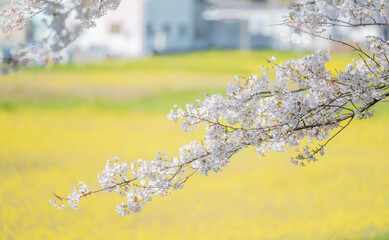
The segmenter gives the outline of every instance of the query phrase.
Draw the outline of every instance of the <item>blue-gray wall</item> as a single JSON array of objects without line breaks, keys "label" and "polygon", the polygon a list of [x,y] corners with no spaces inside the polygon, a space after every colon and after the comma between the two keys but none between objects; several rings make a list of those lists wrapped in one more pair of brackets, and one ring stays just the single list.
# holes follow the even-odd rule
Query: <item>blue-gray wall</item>
[{"label": "blue-gray wall", "polygon": [[147,0],[145,8],[145,30],[146,48],[150,51],[155,51],[155,39],[164,35],[166,39],[166,48],[161,52],[170,52],[191,50],[195,44],[196,8],[195,4],[196,0]]}]

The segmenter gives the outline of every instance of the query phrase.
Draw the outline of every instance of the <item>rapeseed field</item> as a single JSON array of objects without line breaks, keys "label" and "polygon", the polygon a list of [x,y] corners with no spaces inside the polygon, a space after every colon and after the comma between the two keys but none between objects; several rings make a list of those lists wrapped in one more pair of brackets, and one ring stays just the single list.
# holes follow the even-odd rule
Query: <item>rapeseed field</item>
[{"label": "rapeseed field", "polygon": [[[48,201],[53,198],[52,192],[65,196],[81,180],[98,189],[97,173],[103,170],[107,158],[118,156],[124,161],[153,158],[156,152],[160,150],[176,156],[179,147],[190,141],[201,139],[202,129],[189,134],[183,132],[178,124],[171,123],[166,117],[170,107],[176,103],[181,106],[202,97],[204,93],[224,92],[234,74],[246,76],[259,72],[259,66],[274,54],[280,60],[300,57],[302,53],[282,53],[270,51],[247,52],[227,51],[210,51],[205,52],[160,56],[135,62],[109,61],[77,65],[53,66],[48,69],[27,69],[0,79],[0,239],[92,239],[271,239],[389,239],[389,103],[381,103],[374,118],[361,121],[357,120],[329,145],[320,161],[303,168],[291,165],[289,156],[295,152],[273,153],[260,159],[252,148],[233,157],[230,164],[222,172],[208,176],[193,176],[183,189],[168,197],[156,199],[147,205],[141,213],[123,217],[114,211],[121,199],[117,196],[103,193],[83,200],[80,204],[80,210],[65,209],[57,211]],[[344,54],[333,56],[334,62],[328,67],[341,69],[353,56]]]}]

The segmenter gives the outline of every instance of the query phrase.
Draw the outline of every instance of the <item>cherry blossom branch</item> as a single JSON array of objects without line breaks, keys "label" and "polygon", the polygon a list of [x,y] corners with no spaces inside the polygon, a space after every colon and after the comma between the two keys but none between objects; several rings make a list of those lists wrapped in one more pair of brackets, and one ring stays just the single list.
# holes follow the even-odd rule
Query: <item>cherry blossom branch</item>
[{"label": "cherry blossom branch", "polygon": [[[350,27],[356,28],[359,27],[375,26],[380,27],[389,27],[389,24],[386,19],[384,23],[377,22],[374,18],[371,18],[373,22],[374,23],[359,22],[361,23],[353,23],[350,21],[345,21],[340,19],[334,18],[332,18],[326,15],[322,15],[326,18],[331,22],[330,25],[331,26]],[[332,22],[336,22],[341,23],[343,24],[337,24]]]},{"label": "cherry blossom branch", "polygon": [[[120,163],[118,158],[108,159],[105,169],[97,176],[102,189],[93,191],[82,182],[65,198],[55,194],[57,201],[50,202],[58,208],[64,207],[64,200],[73,208],[77,208],[81,198],[100,192],[115,192],[125,199],[117,208],[117,212],[122,215],[139,212],[152,198],[170,195],[173,190],[181,189],[188,179],[196,173],[207,175],[209,171],[218,172],[229,163],[231,157],[249,146],[255,146],[258,156],[262,157],[272,150],[281,151],[296,147],[300,153],[295,157],[291,157],[291,162],[302,167],[317,160],[317,153],[323,155],[325,147],[357,118],[361,120],[374,116],[374,106],[389,97],[389,42],[377,36],[366,36],[366,51],[358,43],[355,45],[330,37],[321,36],[325,29],[335,23],[343,24],[353,27],[367,26],[386,27],[387,23],[386,16],[388,12],[386,3],[378,6],[379,0],[356,1],[352,0],[336,1],[325,0],[309,1],[300,0],[300,4],[292,5],[290,14],[285,19],[286,25],[329,41],[340,43],[359,53],[361,59],[354,60],[341,71],[332,73],[326,69],[326,63],[330,61],[329,52],[319,51],[296,60],[291,59],[283,63],[277,63],[274,57],[268,60],[273,67],[264,71],[261,75],[242,79],[235,77],[235,81],[229,85],[225,96],[218,94],[208,96],[194,104],[187,104],[185,108],[174,107],[168,116],[171,121],[182,123],[183,130],[187,132],[193,131],[202,124],[207,128],[202,142],[192,142],[180,148],[178,157],[168,158],[166,154],[158,152],[153,160],[148,161],[140,160],[132,162],[129,169],[127,163]],[[316,141],[324,143],[315,148],[306,146],[300,151],[298,147],[305,138],[310,142]],[[326,6],[338,12],[336,19],[329,18],[324,10]],[[275,72],[275,79],[271,83],[268,75],[271,71]],[[376,15],[385,19],[385,25],[373,18]],[[344,18],[351,19],[348,23]]]}]

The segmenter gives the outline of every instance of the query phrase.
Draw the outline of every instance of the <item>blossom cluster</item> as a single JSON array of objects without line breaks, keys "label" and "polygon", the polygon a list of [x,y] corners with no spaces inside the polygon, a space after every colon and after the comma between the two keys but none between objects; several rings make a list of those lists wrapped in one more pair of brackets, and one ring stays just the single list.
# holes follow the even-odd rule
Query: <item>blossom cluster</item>
[{"label": "blossom cluster", "polygon": [[7,8],[9,9],[4,9],[0,10],[0,22],[2,23],[0,26],[0,30],[5,33],[7,33],[18,30],[21,30],[24,26],[23,18],[22,13],[19,8]]},{"label": "blossom cluster", "polygon": [[[9,32],[21,29],[19,28],[11,27],[14,23],[24,24],[20,27],[23,27],[25,22],[29,20],[34,16],[41,13],[53,17],[60,16],[64,19],[71,17],[78,19],[83,26],[88,27],[95,26],[95,21],[99,18],[107,14],[108,11],[117,9],[120,3],[120,0],[78,0],[74,1],[66,0],[59,1],[47,0],[11,0],[7,8],[3,9],[2,17],[11,16],[7,22],[2,22],[2,32]],[[54,24],[49,26],[54,29],[61,27]],[[65,29],[65,24],[60,28]],[[74,16],[71,16],[70,12],[74,13]],[[56,23],[55,19],[52,23]]]},{"label": "blossom cluster", "polygon": [[389,14],[388,4],[386,0],[300,0],[289,5],[290,10],[289,15],[284,17],[284,24],[293,28],[303,30],[314,33],[323,33],[327,27],[336,26],[340,26],[347,27],[351,26],[380,25],[388,25],[387,18]]},{"label": "blossom cluster", "polygon": [[67,200],[68,205],[72,207],[74,209],[78,209],[78,204],[81,198],[91,194],[91,187],[88,187],[84,182],[80,181],[79,184],[81,186],[77,187],[74,187],[70,195],[69,193],[67,198],[63,198],[58,196],[55,196],[58,198],[59,202],[58,202],[54,200],[50,200],[48,201],[52,204],[51,205],[58,209],[65,207],[65,204],[61,201],[66,200]]},{"label": "blossom cluster", "polygon": [[194,174],[196,166],[200,166],[202,161],[206,159],[207,153],[202,145],[196,142],[192,142],[180,149],[180,157],[168,159],[165,153],[158,152],[153,160],[149,161],[138,160],[133,162],[129,169],[127,163],[119,163],[119,158],[115,157],[112,160],[108,160],[104,171],[98,175],[98,179],[101,186],[101,190],[93,192],[82,183],[81,187],[73,189],[72,193],[66,198],[59,198],[60,202],[50,201],[54,206],[58,208],[62,207],[62,201],[67,200],[69,205],[74,209],[78,209],[78,204],[81,198],[99,191],[103,191],[107,193],[115,192],[120,196],[127,199],[117,206],[117,212],[124,216],[134,212],[139,212],[147,202],[151,201],[155,196],[166,196],[170,194],[172,190],[181,189],[188,176],[184,176],[188,171],[184,168],[189,168],[193,170],[189,175]]},{"label": "blossom cluster", "polygon": [[116,190],[119,191],[121,190],[117,188],[116,183],[121,180],[126,182],[127,178],[126,175],[127,177],[128,167],[126,163],[119,164],[119,158],[114,156],[113,160],[109,159],[108,158],[107,163],[104,171],[100,174],[98,174],[98,180],[102,188],[108,193]]},{"label": "blossom cluster", "polygon": [[387,1],[385,0],[338,0],[333,2],[331,5],[335,7],[340,13],[344,17],[349,17],[356,20],[360,21],[371,20],[379,15],[384,17],[388,15],[388,10]]},{"label": "blossom cluster", "polygon": [[59,59],[63,50],[78,37],[83,28],[89,28],[95,26],[95,21],[105,15],[111,10],[115,10],[120,5],[120,0],[63,0],[59,1],[53,0],[12,0],[5,9],[0,9],[0,30],[5,33],[21,30],[25,24],[36,16],[40,15],[48,29],[48,35],[40,40],[39,44],[35,43],[29,43],[22,47],[18,47],[18,51],[11,52],[11,57],[5,62],[0,62],[3,68],[2,73],[8,73],[10,69],[17,68],[20,66],[27,66],[37,64],[44,65],[48,62]]},{"label": "blossom cluster", "polygon": [[74,187],[71,193],[71,194],[68,195],[68,204],[74,209],[78,209],[78,204],[81,198],[81,196],[85,196],[91,193],[91,188],[81,181],[82,182],[79,182],[80,187]]},{"label": "blossom cluster", "polygon": [[74,2],[75,6],[73,6],[73,8],[77,13],[77,18],[81,21],[82,25],[86,28],[94,27],[96,24],[96,20],[101,17],[107,14],[108,11],[112,10],[116,10],[120,3],[120,0],[102,0],[98,1],[94,0],[79,0]]},{"label": "blossom cluster", "polygon": [[284,24],[295,29],[302,29],[307,30],[311,32],[322,32],[326,29],[322,26],[326,26],[328,24],[328,20],[325,16],[324,10],[320,2],[307,1],[306,3],[300,3],[290,4],[289,7],[290,11],[288,16],[284,16]]}]

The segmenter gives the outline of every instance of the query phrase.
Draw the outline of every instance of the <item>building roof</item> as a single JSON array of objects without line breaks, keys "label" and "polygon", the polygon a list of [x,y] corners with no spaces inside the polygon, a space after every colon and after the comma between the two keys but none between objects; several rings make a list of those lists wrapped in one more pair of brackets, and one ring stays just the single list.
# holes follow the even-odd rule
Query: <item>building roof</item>
[{"label": "building roof", "polygon": [[256,15],[259,11],[263,14],[265,13],[263,12],[272,13],[285,12],[286,10],[285,6],[276,4],[269,4],[265,2],[259,2],[255,3],[251,2],[235,1],[227,1],[213,0],[209,0],[210,4],[203,14],[204,19],[209,20],[217,20],[240,19],[244,19],[250,17],[250,15]]},{"label": "building roof", "polygon": [[265,0],[258,2],[256,2],[248,0],[207,0],[205,1],[211,4],[213,4],[227,6],[234,6],[247,7],[261,5],[270,5],[270,6],[274,5],[279,6],[284,6],[284,7],[291,1],[289,0]]}]

